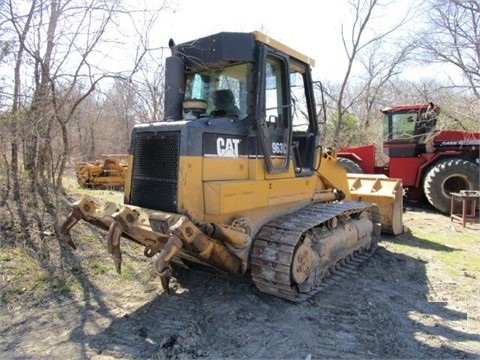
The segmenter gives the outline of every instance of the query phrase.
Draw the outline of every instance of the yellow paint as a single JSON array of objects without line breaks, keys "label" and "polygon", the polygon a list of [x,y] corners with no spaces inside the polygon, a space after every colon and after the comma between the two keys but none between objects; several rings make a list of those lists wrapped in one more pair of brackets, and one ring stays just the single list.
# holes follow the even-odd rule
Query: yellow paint
[{"label": "yellow paint", "polygon": [[322,155],[320,166],[318,171],[321,177],[321,180],[326,187],[330,187],[338,189],[343,191],[345,195],[345,200],[351,200],[350,192],[345,168],[338,164],[335,156],[324,153]]},{"label": "yellow paint", "polygon": [[260,182],[259,181],[223,181],[205,182],[203,187],[205,196],[205,213],[209,215],[218,215],[244,211],[267,206],[268,202],[268,183],[264,181]]},{"label": "yellow paint", "polygon": [[248,179],[252,180],[256,180],[258,181],[266,179],[273,179],[294,178],[295,174],[292,161],[290,161],[290,165],[288,171],[284,173],[273,174],[269,174],[266,170],[266,166],[263,157],[253,159],[249,159],[248,164]]},{"label": "yellow paint", "polygon": [[203,161],[203,181],[230,180],[247,180],[249,172],[248,158],[212,158],[205,157]]},{"label": "yellow paint", "polygon": [[314,67],[315,63],[314,59],[299,52],[278,41],[273,39],[266,35],[258,31],[254,31],[253,34],[257,40],[274,48],[280,50],[293,57],[310,65],[310,66]]},{"label": "yellow paint", "polygon": [[204,200],[202,184],[202,157],[188,156],[181,156],[179,159],[179,173],[177,194],[178,198],[178,207],[179,213],[187,213],[190,217],[196,221],[204,221]]},{"label": "yellow paint", "polygon": [[384,175],[378,174],[348,174],[348,181],[352,199],[362,201],[374,203],[379,207],[382,226],[383,230],[397,235],[403,232],[403,189],[401,179],[389,178]]},{"label": "yellow paint", "polygon": [[[179,158],[179,175],[177,193],[177,204],[179,213],[186,214],[195,222],[202,222],[212,217],[226,219],[248,213],[253,213],[261,209],[272,207],[279,208],[288,208],[300,203],[307,203],[316,199],[330,199],[330,189],[335,188],[343,190],[350,199],[349,186],[344,168],[338,165],[334,156],[324,154],[318,171],[309,176],[296,177],[292,164],[286,173],[274,174],[267,174],[263,158],[212,158],[196,156],[183,156]],[[131,178],[128,177],[125,184],[125,190],[126,197],[130,197],[131,185]],[[133,157],[129,156],[128,160],[129,170],[133,165]]]},{"label": "yellow paint", "polygon": [[248,175],[249,173],[248,179],[251,180],[257,180],[255,181],[263,180],[265,177],[265,164],[263,160],[263,158],[257,158],[253,159],[249,159],[248,162]]},{"label": "yellow paint", "polygon": [[132,173],[131,169],[133,169],[133,155],[128,155],[127,162],[127,171],[125,179],[124,190],[124,203],[126,204],[130,203],[131,195],[130,197],[131,189],[131,173]]},{"label": "yellow paint", "polygon": [[285,204],[307,199],[311,199],[313,195],[315,178],[313,177],[301,177],[297,178],[272,180],[274,181],[268,181],[268,206]]},{"label": "yellow paint", "polygon": [[[297,201],[311,199],[315,190],[318,178],[314,175],[309,177],[296,177],[291,166],[288,173],[274,174],[266,174],[263,159],[250,159],[248,169],[252,169],[253,173],[249,176],[247,181],[236,180],[230,181],[205,181],[203,187],[205,199],[205,213],[208,215],[217,215],[250,210],[267,206],[280,205],[285,205]],[[203,179],[212,177],[205,174]]]}]

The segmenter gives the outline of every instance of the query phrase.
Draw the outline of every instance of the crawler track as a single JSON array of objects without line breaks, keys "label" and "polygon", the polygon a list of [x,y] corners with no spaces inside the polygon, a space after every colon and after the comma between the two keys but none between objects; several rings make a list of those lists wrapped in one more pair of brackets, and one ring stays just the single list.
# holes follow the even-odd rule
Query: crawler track
[{"label": "crawler track", "polygon": [[[255,239],[251,257],[251,270],[252,278],[259,290],[296,302],[303,302],[339,278],[351,272],[373,255],[378,241],[379,230],[378,217],[378,209],[371,204],[359,202],[340,202],[327,204],[321,203],[311,205],[294,213],[283,216],[271,221],[262,227]],[[355,220],[367,210],[374,224],[371,234],[355,239],[339,239],[338,235],[334,240],[339,242],[341,255],[325,256],[324,253],[330,253],[330,238],[335,238],[333,237],[338,218],[341,225],[351,229]],[[302,266],[308,268],[309,278],[304,284],[295,282],[292,268],[294,263],[303,260],[296,252],[305,241],[306,236],[310,238],[312,252],[317,252],[312,257],[320,259],[311,266]],[[353,233],[346,231],[347,236]]]}]

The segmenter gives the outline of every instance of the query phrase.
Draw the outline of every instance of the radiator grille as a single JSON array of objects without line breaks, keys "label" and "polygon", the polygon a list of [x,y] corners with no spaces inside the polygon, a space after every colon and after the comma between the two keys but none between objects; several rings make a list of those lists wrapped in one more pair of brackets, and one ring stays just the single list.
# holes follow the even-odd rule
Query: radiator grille
[{"label": "radiator grille", "polygon": [[132,174],[131,203],[133,205],[166,212],[177,212],[177,197],[179,144],[180,132],[173,132],[171,133],[143,133],[137,134],[134,151],[134,158]]}]

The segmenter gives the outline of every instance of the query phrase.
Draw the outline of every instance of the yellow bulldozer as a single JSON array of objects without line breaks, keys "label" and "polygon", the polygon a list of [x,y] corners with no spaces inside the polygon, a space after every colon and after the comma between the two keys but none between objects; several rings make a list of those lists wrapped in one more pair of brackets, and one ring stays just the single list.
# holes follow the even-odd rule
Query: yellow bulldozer
[{"label": "yellow bulldozer", "polygon": [[101,159],[92,162],[78,161],[74,163],[74,165],[77,181],[80,186],[86,188],[121,188],[124,186],[127,173],[127,162],[128,154],[109,154],[107,155],[102,155]]},{"label": "yellow bulldozer", "polygon": [[136,125],[132,131],[128,160],[128,175],[125,180],[124,205],[100,207],[93,199],[83,198],[73,204],[71,212],[59,231],[66,242],[76,248],[69,231],[78,221],[83,220],[108,230],[107,243],[118,272],[121,271],[122,253],[119,241],[124,238],[143,245],[146,257],[155,257],[155,266],[164,289],[168,293],[172,265],[179,262],[186,266],[199,264],[233,275],[249,276],[260,291],[293,301],[303,301],[322,289],[326,280],[371,256],[382,231],[395,233],[402,222],[402,186],[398,179],[361,177],[349,182],[345,169],[336,161],[335,152],[319,145],[319,123],[326,120],[318,118],[311,70],[314,60],[259,32],[247,33],[222,32],[178,45],[170,40],[171,56],[166,59],[164,122]]}]

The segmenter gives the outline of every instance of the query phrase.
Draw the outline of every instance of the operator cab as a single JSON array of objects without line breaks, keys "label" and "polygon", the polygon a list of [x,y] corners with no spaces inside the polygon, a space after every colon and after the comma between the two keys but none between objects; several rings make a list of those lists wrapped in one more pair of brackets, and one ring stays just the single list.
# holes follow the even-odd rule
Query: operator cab
[{"label": "operator cab", "polygon": [[315,63],[312,59],[260,33],[231,33],[225,32],[177,45],[171,41],[172,56],[166,60],[165,113],[166,121],[201,121],[212,128],[204,131],[216,132],[222,127],[223,137],[228,128],[232,130],[232,136],[245,136],[248,141],[248,158],[264,158],[268,174],[287,174],[293,167],[297,177],[311,174],[315,167],[315,148],[318,142],[318,128],[310,67]]},{"label": "operator cab", "polygon": [[387,156],[392,157],[413,157],[424,153],[433,151],[431,142],[439,110],[433,103],[426,104],[404,105],[390,107],[382,110],[383,116],[383,125],[384,151]]},{"label": "operator cab", "polygon": [[183,105],[183,111],[184,117],[188,119],[191,115],[189,106],[191,101],[202,101],[205,105],[204,112],[197,114],[201,117],[208,117],[229,116],[238,119],[244,119],[247,114],[247,81],[248,65],[247,63],[223,67],[222,69],[207,69],[186,74],[185,89],[185,99]]}]

